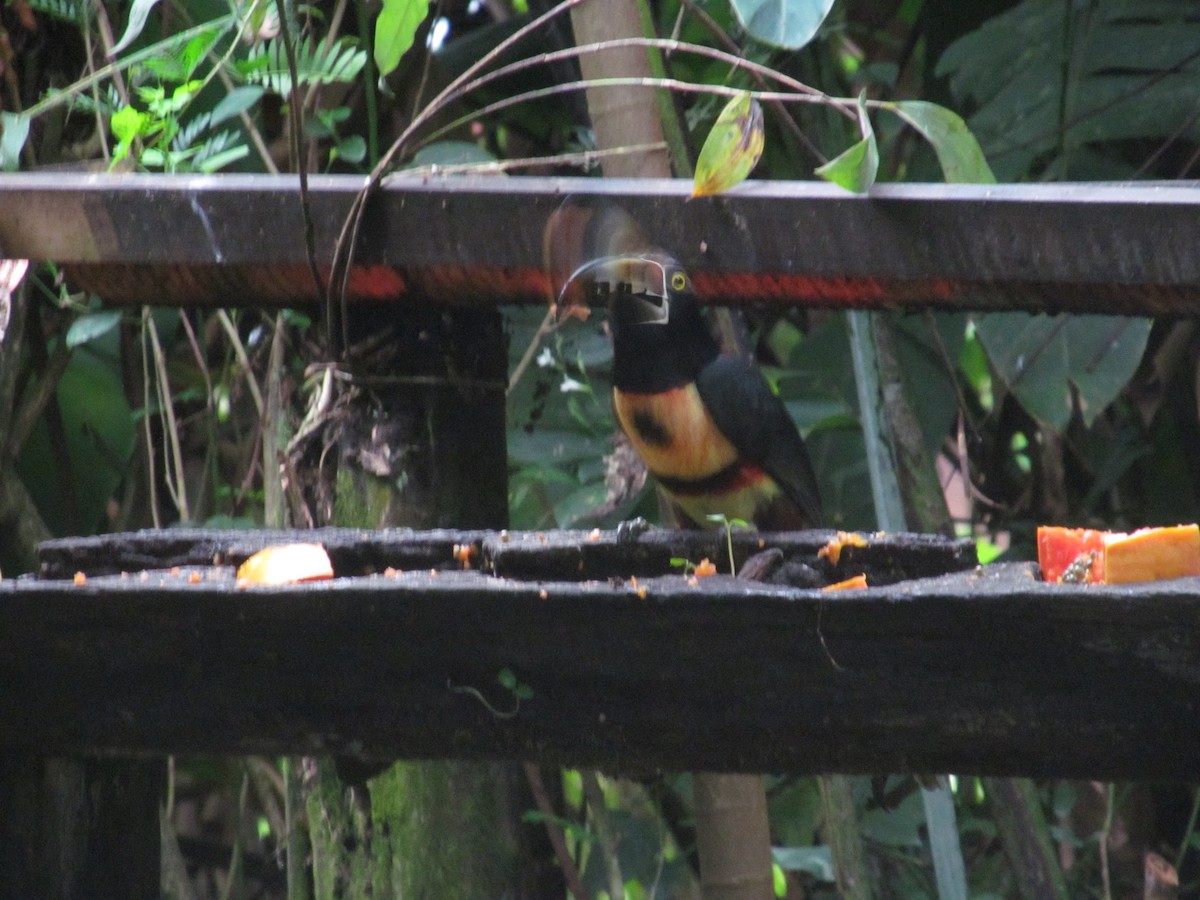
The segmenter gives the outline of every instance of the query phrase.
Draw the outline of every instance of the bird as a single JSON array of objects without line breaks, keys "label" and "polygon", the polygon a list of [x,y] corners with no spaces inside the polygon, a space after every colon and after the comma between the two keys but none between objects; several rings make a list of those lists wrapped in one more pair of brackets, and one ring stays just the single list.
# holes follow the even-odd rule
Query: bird
[{"label": "bird", "polygon": [[782,400],[772,390],[761,370],[750,360],[724,354],[704,320],[688,274],[678,261],[660,248],[602,256],[581,264],[567,280],[577,285],[590,305],[607,305],[613,346],[612,403],[617,422],[665,495],[681,528],[710,528],[713,517],[746,522],[764,531],[797,530],[820,526],[821,506],[817,481],[806,447]]}]

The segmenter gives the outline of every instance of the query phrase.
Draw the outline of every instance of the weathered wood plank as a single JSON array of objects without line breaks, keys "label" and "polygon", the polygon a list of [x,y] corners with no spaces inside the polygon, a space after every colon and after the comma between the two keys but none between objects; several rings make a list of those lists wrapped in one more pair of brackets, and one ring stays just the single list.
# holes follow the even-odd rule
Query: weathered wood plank
[{"label": "weathered wood plank", "polygon": [[[850,593],[830,594],[715,577],[691,586],[681,576],[609,581],[525,581],[464,571],[349,578],[295,588],[234,590],[229,576],[188,585],[186,574],[91,578],[82,586],[56,581],[0,582],[0,748],[44,752],[327,752],[386,757],[518,757],[632,773],[664,769],[821,772],[913,771],[1102,778],[1195,778],[1200,765],[1200,579],[1118,588],[1042,585],[1022,567],[1000,567]],[[519,707],[496,679],[507,668],[534,691]]]},{"label": "weathered wood plank", "polygon": [[[352,299],[382,301],[411,297],[458,303],[547,302],[542,256],[543,229],[564,198],[617,201],[641,223],[649,239],[677,255],[690,268],[699,295],[708,302],[761,301],[829,306],[1010,309],[1147,314],[1194,314],[1200,310],[1200,187],[1190,183],[1107,185],[1070,184],[1002,185],[881,184],[862,196],[820,182],[751,182],[716,198],[690,199],[691,183],[680,180],[457,177],[391,180],[368,208],[349,290]],[[0,254],[60,262],[77,282],[113,302],[242,305],[302,304],[316,297],[305,258],[300,205],[294,176],[188,175],[0,174]],[[328,265],[344,215],[364,179],[352,176],[312,176],[310,186],[320,264]]]},{"label": "weathered wood plank", "polygon": [[[678,574],[672,560],[714,560],[727,572],[728,549],[724,532],[651,528],[633,540],[621,541],[616,532],[557,530],[542,532],[395,528],[374,530],[347,529],[224,531],[189,527],[49,540],[39,546],[42,578],[70,578],[78,571],[90,576],[183,566],[237,565],[257,550],[276,544],[304,541],[324,544],[338,577],[381,573],[386,569],[461,569],[453,548],[471,545],[471,567],[504,578],[571,581]],[[820,563],[827,582],[865,572],[876,585],[973,568],[977,561],[974,544],[968,540],[951,540],[931,534],[872,534],[866,546],[845,548],[839,564]],[[730,536],[736,566],[764,548],[778,548],[788,560],[816,565],[818,552],[836,533],[828,529],[776,533],[734,528]]]}]

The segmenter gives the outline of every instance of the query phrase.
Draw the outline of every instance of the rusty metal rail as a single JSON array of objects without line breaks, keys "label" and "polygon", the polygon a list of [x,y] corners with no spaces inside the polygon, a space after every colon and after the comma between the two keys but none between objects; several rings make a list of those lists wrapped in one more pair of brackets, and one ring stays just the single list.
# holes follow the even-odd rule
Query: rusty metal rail
[{"label": "rusty metal rail", "polygon": [[[818,182],[752,182],[718,198],[689,200],[690,184],[684,181],[521,177],[392,178],[368,206],[348,292],[354,300],[420,299],[456,303],[538,303],[548,296],[542,261],[543,229],[565,197],[616,201],[638,220],[650,239],[678,256],[692,271],[698,293],[708,302],[775,302],[836,307],[932,307],[1192,315],[1200,311],[1200,187],[1193,184],[1065,185],[994,185],[888,184],[860,197]],[[0,175],[0,254],[58,262],[76,283],[114,302],[167,304],[292,305],[314,302],[315,292],[305,257],[300,199],[294,176]],[[327,269],[344,216],[364,180],[350,175],[310,178],[319,263]]]}]

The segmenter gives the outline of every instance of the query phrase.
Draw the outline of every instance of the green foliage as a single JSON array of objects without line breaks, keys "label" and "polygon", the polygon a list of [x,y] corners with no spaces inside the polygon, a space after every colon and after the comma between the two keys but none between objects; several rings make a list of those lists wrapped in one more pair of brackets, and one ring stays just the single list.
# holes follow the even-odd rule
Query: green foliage
[{"label": "green foliage", "polygon": [[1151,320],[1109,316],[1033,316],[1023,313],[996,313],[976,317],[976,331],[997,373],[1030,413],[1057,431],[1065,430],[1077,405],[1086,426],[1091,426],[1130,380],[1142,358],[1151,328]]},{"label": "green foliage", "polygon": [[132,43],[141,33],[152,8],[157,4],[158,0],[135,0],[131,4],[126,28],[121,38],[112,48],[111,54],[116,55]]},{"label": "green foliage", "polygon": [[979,144],[960,116],[945,107],[930,102],[912,100],[882,104],[882,108],[892,111],[918,131],[935,150],[946,182],[951,183],[994,183],[995,179]]},{"label": "green foliage", "polygon": [[[513,527],[539,529],[613,524],[634,514],[649,493],[645,490],[623,499],[597,519],[596,514],[608,501],[605,456],[612,452],[613,424],[607,379],[612,347],[597,318],[581,326],[554,332],[535,354],[535,360],[510,392],[508,406],[508,433],[510,514]],[[515,369],[537,332],[545,311],[530,309],[510,312],[510,368]]]},{"label": "green foliage", "polygon": [[1160,0],[1150,3],[1109,0],[1066,6],[1052,0],[1025,0],[954,43],[937,63],[937,73],[948,77],[954,94],[974,111],[967,119],[1002,182],[1031,177],[1080,180],[1127,177],[1141,161],[1129,162],[1112,142],[1173,138],[1180,130],[1193,141],[1199,134],[1194,115],[1196,77],[1200,72],[1200,26],[1192,0]]},{"label": "green foliage", "polygon": [[74,23],[81,23],[85,21],[85,17],[90,18],[94,10],[94,5],[86,0],[28,0],[29,8],[52,17]]},{"label": "green foliage", "polygon": [[29,133],[30,123],[29,118],[8,112],[0,112],[0,171],[8,172],[15,171],[19,166],[21,150]]},{"label": "green foliage", "polygon": [[317,109],[314,116],[305,122],[305,131],[307,136],[328,141],[331,145],[329,152],[329,165],[340,159],[350,164],[359,164],[365,159],[367,150],[365,139],[361,135],[353,134],[342,137],[339,133],[339,125],[347,120],[352,113],[348,106]]},{"label": "green foliage", "polygon": [[386,76],[396,68],[403,56],[411,47],[417,30],[428,14],[431,0],[385,0],[375,24],[374,61],[381,77]]},{"label": "green foliage", "polygon": [[731,0],[731,4],[742,26],[757,40],[786,49],[799,49],[811,41],[833,6],[833,0]]},{"label": "green foliage", "polygon": [[133,448],[135,424],[117,371],[112,364],[115,341],[76,347],[55,391],[61,421],[61,441],[52,435],[52,427],[57,431],[58,423],[42,422],[32,434],[17,464],[17,470],[54,534],[93,533],[102,528],[116,488],[126,476]]},{"label": "green foliage", "polygon": [[861,193],[867,191],[874,184],[879,166],[879,152],[874,130],[867,112],[864,94],[860,96],[857,110],[861,139],[836,157],[816,169],[815,174],[848,190]]},{"label": "green foliage", "polygon": [[719,193],[745,180],[758,162],[764,147],[763,115],[759,103],[747,93],[733,98],[723,108],[704,143],[697,158],[692,196],[704,196]]},{"label": "green foliage", "polygon": [[[328,45],[308,35],[296,43],[296,80],[299,85],[347,83],[354,81],[365,66],[367,59],[366,51],[359,48],[356,40],[347,38]],[[274,38],[252,48],[245,60],[237,63],[237,70],[247,82],[261,85],[267,90],[284,97],[288,96],[294,87],[283,40],[279,38]]]},{"label": "green foliage", "polygon": [[85,344],[108,333],[120,323],[122,312],[118,310],[107,310],[103,311],[85,313],[74,320],[66,333],[65,340],[66,346],[72,348]]}]

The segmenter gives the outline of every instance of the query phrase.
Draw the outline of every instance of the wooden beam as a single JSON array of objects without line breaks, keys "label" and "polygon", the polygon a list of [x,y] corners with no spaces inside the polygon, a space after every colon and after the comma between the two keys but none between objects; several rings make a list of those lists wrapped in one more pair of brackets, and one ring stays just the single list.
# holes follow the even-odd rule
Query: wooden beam
[{"label": "wooden beam", "polygon": [[[543,230],[564,198],[621,205],[641,224],[649,239],[679,257],[692,271],[698,293],[709,303],[771,302],[839,307],[924,307],[1194,315],[1200,310],[1200,187],[1188,184],[880,185],[864,196],[818,182],[749,182],[718,198],[689,199],[690,184],[677,180],[465,177],[392,179],[369,205],[350,283],[351,299],[376,302],[407,298],[455,303],[543,303],[549,295],[542,260]],[[260,305],[312,303],[315,294],[304,255],[303,229],[295,179],[288,176],[0,175],[0,254],[59,262],[79,285],[117,303]],[[351,176],[310,177],[319,262],[327,267],[346,211],[364,179]]]},{"label": "wooden beam", "polygon": [[[0,748],[41,752],[134,753],[192,752],[337,753],[370,757],[520,758],[634,774],[668,770],[830,772],[942,772],[1084,778],[1195,779],[1200,773],[1200,583],[1195,579],[1122,587],[1059,586],[1036,582],[1026,566],[1014,565],[906,581],[862,592],[829,593],[717,576],[690,584],[681,575],[577,581],[422,568],[399,575],[360,575],[299,587],[235,589],[228,569],[189,583],[190,570],[86,578],[86,582],[18,580],[0,584]],[[485,570],[499,547],[535,547],[561,537],[551,533],[477,536]],[[581,561],[594,544],[618,555],[615,537],[561,536]],[[654,556],[667,531],[626,546],[629,558]],[[810,554],[828,533],[808,533],[786,548],[785,556]],[[496,679],[507,668],[533,695],[521,703]],[[755,549],[759,536],[739,534],[739,554]],[[369,535],[361,536],[379,566],[386,562]],[[449,566],[442,543],[429,544]]]}]

